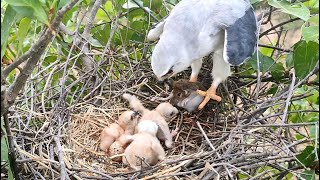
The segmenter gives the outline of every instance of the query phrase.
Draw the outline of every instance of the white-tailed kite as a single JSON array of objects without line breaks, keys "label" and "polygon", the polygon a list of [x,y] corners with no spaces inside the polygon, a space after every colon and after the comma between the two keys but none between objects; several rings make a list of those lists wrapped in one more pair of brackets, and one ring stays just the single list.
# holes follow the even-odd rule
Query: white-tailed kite
[{"label": "white-tailed kite", "polygon": [[154,49],[152,55],[151,63],[154,74],[160,79],[171,77],[191,66],[192,70],[190,81],[196,82],[202,65],[202,58],[213,52],[212,60],[213,64],[212,73],[213,81],[211,87],[206,91],[197,91],[200,95],[205,96],[203,102],[198,106],[201,110],[211,98],[220,102],[222,98],[216,95],[216,90],[219,84],[226,79],[230,74],[230,65],[239,65],[252,56],[256,48],[257,40],[257,21],[252,7],[249,0],[182,0],[174,7],[167,18],[161,22],[153,29],[148,34],[148,40],[159,40]]}]

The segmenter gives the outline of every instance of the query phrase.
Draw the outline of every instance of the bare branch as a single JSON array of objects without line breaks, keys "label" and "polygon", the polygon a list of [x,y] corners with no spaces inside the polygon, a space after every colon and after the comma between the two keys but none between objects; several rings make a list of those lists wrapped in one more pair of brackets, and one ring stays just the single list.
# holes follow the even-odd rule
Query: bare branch
[{"label": "bare branch", "polygon": [[295,21],[300,20],[300,18],[293,18],[295,19],[291,19],[284,22],[280,23],[277,25],[276,25],[265,31],[260,34],[259,37],[260,38],[266,35],[273,30],[275,30],[275,29],[280,27],[284,25]]}]

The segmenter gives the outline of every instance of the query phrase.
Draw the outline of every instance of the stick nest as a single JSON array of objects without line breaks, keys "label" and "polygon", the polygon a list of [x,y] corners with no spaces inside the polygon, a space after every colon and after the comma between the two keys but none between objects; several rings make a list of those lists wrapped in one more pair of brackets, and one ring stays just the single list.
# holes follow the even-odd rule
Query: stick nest
[{"label": "stick nest", "polygon": [[[302,172],[303,166],[292,166],[296,160],[296,156],[303,146],[314,143],[315,139],[310,136],[307,129],[311,124],[290,124],[285,120],[290,112],[285,110],[288,104],[308,97],[313,94],[296,94],[286,86],[270,80],[270,74],[262,75],[258,87],[255,75],[242,77],[238,74],[234,74],[223,84],[219,85],[218,94],[222,96],[223,101],[219,103],[212,101],[202,110],[190,114],[183,110],[169,122],[170,129],[180,128],[179,132],[174,139],[173,147],[166,150],[166,156],[165,160],[154,166],[138,171],[133,171],[123,164],[114,162],[99,150],[100,134],[104,127],[114,122],[123,111],[128,110],[129,106],[121,97],[124,92],[136,95],[150,109],[155,108],[160,102],[149,100],[156,96],[166,97],[170,93],[170,89],[156,81],[152,74],[148,60],[135,61],[113,57],[105,61],[113,60],[113,68],[109,72],[103,71],[111,66],[102,64],[96,68],[94,78],[88,73],[81,74],[77,79],[73,73],[79,69],[75,68],[64,76],[71,84],[63,88],[55,86],[46,90],[25,91],[14,108],[10,109],[10,119],[12,130],[15,136],[15,145],[23,179],[55,179],[60,177],[75,179],[211,179],[215,178],[226,179],[246,178],[261,179],[269,179],[289,172],[296,175]],[[209,57],[204,63],[203,69],[199,78],[207,88],[211,84],[210,72],[212,65]],[[278,85],[278,91],[274,96],[268,92],[273,85]],[[191,71],[186,71],[177,76],[176,79],[187,78]],[[26,88],[34,88],[34,82],[29,81]],[[61,73],[66,63],[57,65]],[[39,81],[52,80],[44,76]],[[125,68],[117,65],[119,60]],[[290,76],[282,81],[291,81]],[[297,134],[303,137],[298,140],[296,138]],[[296,83],[302,83],[307,80],[303,80]]]}]

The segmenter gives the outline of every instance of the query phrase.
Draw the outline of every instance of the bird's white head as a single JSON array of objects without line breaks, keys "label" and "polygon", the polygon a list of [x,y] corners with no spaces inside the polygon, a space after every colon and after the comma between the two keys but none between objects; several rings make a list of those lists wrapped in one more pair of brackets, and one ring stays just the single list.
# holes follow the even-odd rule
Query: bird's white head
[{"label": "bird's white head", "polygon": [[154,50],[152,55],[151,62],[152,69],[157,78],[162,81],[163,80],[171,77],[179,73],[180,72],[185,70],[191,65],[192,61],[187,58],[182,58],[185,57],[182,53],[182,52],[177,49],[172,47],[172,48],[168,47],[168,45],[164,47],[159,41]]}]

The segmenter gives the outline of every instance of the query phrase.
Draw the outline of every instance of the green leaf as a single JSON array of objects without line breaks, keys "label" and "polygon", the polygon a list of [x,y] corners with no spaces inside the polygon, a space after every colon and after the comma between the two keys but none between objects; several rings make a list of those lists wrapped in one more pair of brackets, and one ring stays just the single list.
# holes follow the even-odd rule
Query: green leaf
[{"label": "green leaf", "polygon": [[310,16],[310,12],[308,8],[302,3],[300,3],[292,4],[286,1],[280,0],[268,0],[269,5],[273,6],[273,7],[281,9],[284,13],[290,14],[300,18],[306,21],[308,20]]},{"label": "green leaf", "polygon": [[1,161],[8,161],[8,146],[6,140],[7,139],[3,136],[1,139]]},{"label": "green leaf", "polygon": [[308,75],[314,68],[316,64],[319,59],[319,44],[315,42],[309,41],[311,42],[301,41],[294,45],[294,51],[293,58],[294,66],[296,73],[297,77],[300,79],[302,79]]},{"label": "green leaf", "polygon": [[64,6],[68,3],[69,3],[70,0],[60,0],[58,6],[59,9]]},{"label": "green leaf", "polygon": [[[128,0],[125,4],[124,3],[122,7],[125,9],[138,8],[140,7],[133,1],[131,0]],[[143,6],[143,2],[140,0],[136,0],[139,4],[139,5]]]},{"label": "green leaf", "polygon": [[105,24],[105,25],[101,27],[94,28],[91,30],[95,32],[91,33],[93,34],[93,38],[97,39],[99,42],[101,44],[105,46],[106,45],[108,40],[109,40],[111,29],[111,28],[110,24]]},{"label": "green leaf", "polygon": [[112,2],[111,1],[107,1],[104,6],[105,10],[110,13],[112,14],[110,15],[114,15],[116,12],[114,8],[114,6]]},{"label": "green leaf", "polygon": [[280,80],[281,79],[283,75],[285,70],[282,63],[276,63],[271,67],[270,71],[271,71],[272,78],[273,76],[276,80]]},{"label": "green leaf", "polygon": [[308,22],[312,25],[319,26],[319,14],[316,15],[311,17],[307,22]]},{"label": "green leaf", "polygon": [[319,13],[319,0],[309,0],[303,3],[310,9],[311,13],[315,13],[313,14],[318,13]]},{"label": "green leaf", "polygon": [[98,40],[91,37],[89,38],[89,42],[92,46],[97,47],[104,47]]},{"label": "green leaf", "polygon": [[[258,52],[259,54],[259,59],[260,71],[264,73],[270,70],[273,65],[275,64],[274,60],[270,57],[263,55],[262,53]],[[248,62],[253,68],[254,70],[258,70],[257,59],[257,57],[256,52]]]},{"label": "green leaf", "polygon": [[[274,49],[271,48],[261,47],[260,46],[259,50],[263,55],[271,57],[273,52],[274,52]],[[272,44],[267,44],[265,45],[274,46],[273,44]]]},{"label": "green leaf", "polygon": [[249,177],[247,175],[240,173],[238,175],[239,179],[247,179]]},{"label": "green leaf", "polygon": [[145,14],[143,10],[141,9],[137,9],[134,11],[132,11],[128,13],[127,17],[129,21],[130,22],[135,21],[144,20],[145,16]]},{"label": "green leaf", "polygon": [[24,18],[22,18],[19,24],[18,34],[19,48],[22,48],[23,42],[28,32],[30,25],[31,19],[30,19],[26,17]]},{"label": "green leaf", "polygon": [[153,1],[147,0],[143,0],[144,5],[149,7],[151,10],[155,12],[159,12],[160,8],[161,10],[162,4],[163,2],[159,0],[151,0]]},{"label": "green leaf", "polygon": [[[68,21],[71,20],[73,13],[79,8],[77,7],[73,7],[71,10],[67,11],[65,15],[63,16],[62,23],[66,25],[68,25],[69,29],[70,27],[71,26],[76,26],[73,24],[68,24]],[[70,30],[72,30],[71,28]]]},{"label": "green leaf", "polygon": [[290,52],[287,57],[286,60],[286,67],[289,69],[294,67],[293,56],[293,54],[294,53]]},{"label": "green leaf", "polygon": [[9,5],[8,5],[5,12],[3,19],[3,22],[1,24],[1,60],[5,53],[5,49],[6,43],[5,43],[7,40],[9,36],[10,32],[12,26],[15,21],[16,13],[13,8]]},{"label": "green leaf", "polygon": [[306,180],[315,180],[316,179],[315,175],[316,177],[315,172],[314,170],[306,170],[302,173],[301,177],[305,179]]},{"label": "green leaf", "polygon": [[311,96],[307,97],[308,102],[314,104],[316,104],[318,102],[319,96],[319,91],[315,89],[314,89],[309,93],[313,94]]},{"label": "green leaf", "polygon": [[304,40],[308,41],[312,41],[319,42],[319,26],[312,26],[306,27],[306,25],[303,25],[302,28],[302,34],[304,38]]},{"label": "green leaf", "polygon": [[274,95],[278,92],[279,88],[279,86],[275,84],[273,84],[269,90],[268,89],[267,94],[271,94]]},{"label": "green leaf", "polygon": [[317,135],[319,130],[318,131],[316,126],[311,126],[309,129],[311,139],[312,138],[316,138]]},{"label": "green leaf", "polygon": [[8,169],[8,180],[14,180],[13,171],[12,173],[11,165]]},{"label": "green leaf", "polygon": [[10,4],[12,7],[17,13],[17,14],[28,17],[32,19],[35,18],[41,22],[46,24],[48,25],[49,23],[46,11],[44,9],[42,6],[42,3],[38,0],[6,0],[8,4]]},{"label": "green leaf", "polygon": [[300,134],[296,134],[295,136],[296,140],[300,140],[304,138],[304,136]]},{"label": "green leaf", "polygon": [[300,162],[301,163],[307,167],[309,167],[314,161],[316,156],[315,152],[315,148],[312,146],[307,146],[303,151],[302,153],[296,156],[297,158]]},{"label": "green leaf", "polygon": [[[276,63],[271,57],[263,55],[260,51],[259,53],[260,71],[263,73],[270,71],[272,75],[273,76],[277,79],[283,75],[285,69],[281,63]],[[257,59],[257,57],[256,52],[248,62],[253,68],[254,70],[258,70]]]},{"label": "green leaf", "polygon": [[292,179],[294,175],[292,173],[288,173],[286,177],[284,178],[287,179]]}]

